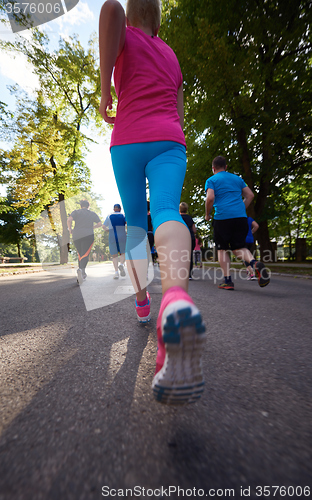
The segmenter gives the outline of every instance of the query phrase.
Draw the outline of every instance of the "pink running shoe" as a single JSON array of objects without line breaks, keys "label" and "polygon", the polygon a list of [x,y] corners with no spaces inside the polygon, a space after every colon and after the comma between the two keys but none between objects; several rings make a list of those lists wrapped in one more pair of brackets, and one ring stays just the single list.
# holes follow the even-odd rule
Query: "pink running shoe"
[{"label": "pink running shoe", "polygon": [[138,305],[137,300],[135,300],[135,305],[138,321],[141,323],[145,323],[149,322],[151,318],[150,309],[150,303],[151,301],[150,296],[148,292],[146,292],[147,296],[147,303],[144,305]]},{"label": "pink running shoe", "polygon": [[194,402],[200,398],[204,388],[204,382],[201,358],[206,339],[205,327],[199,311],[188,294],[181,287],[172,287],[164,294],[157,322],[158,349],[156,361],[156,370],[152,385],[154,396],[158,402],[174,405],[183,405]]}]

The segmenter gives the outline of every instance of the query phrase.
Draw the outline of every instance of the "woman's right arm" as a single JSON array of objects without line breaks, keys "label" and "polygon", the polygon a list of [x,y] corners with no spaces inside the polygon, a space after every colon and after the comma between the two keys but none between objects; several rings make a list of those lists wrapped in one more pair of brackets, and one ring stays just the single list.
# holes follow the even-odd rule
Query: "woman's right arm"
[{"label": "woman's right arm", "polygon": [[107,108],[112,110],[111,80],[113,69],[117,58],[123,49],[125,41],[126,23],[125,13],[121,4],[116,0],[106,0],[102,7],[99,22],[99,41],[100,61],[101,83],[101,101],[99,110],[104,120],[108,123],[114,123],[115,118],[107,116]]}]

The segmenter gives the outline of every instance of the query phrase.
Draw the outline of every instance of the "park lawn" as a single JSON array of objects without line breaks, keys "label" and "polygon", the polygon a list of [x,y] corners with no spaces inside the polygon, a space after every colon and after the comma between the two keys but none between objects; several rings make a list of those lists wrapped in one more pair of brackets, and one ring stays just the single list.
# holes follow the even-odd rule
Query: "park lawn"
[{"label": "park lawn", "polygon": [[36,267],[26,266],[28,267],[13,267],[7,266],[9,267],[0,267],[0,276],[3,275],[10,275],[27,273],[34,272],[34,271],[37,272],[41,271],[43,269],[38,268],[38,266]]},{"label": "park lawn", "polygon": [[19,274],[25,272],[25,270],[21,269],[20,270],[12,268],[0,268],[0,277],[1,275],[14,274]]},{"label": "park lawn", "polygon": [[[307,276],[312,277],[312,267],[300,267],[288,265],[289,266],[284,266],[281,264],[276,265],[273,263],[267,265],[271,272],[281,274],[287,274],[299,276]],[[0,267],[0,276],[9,274],[20,274],[28,272],[39,271],[38,267],[33,267],[29,266],[25,267]],[[204,267],[219,267],[218,263],[212,262],[204,262]],[[231,266],[232,266],[238,269],[242,268],[241,263],[231,262]]]},{"label": "park lawn", "polygon": [[312,265],[311,268],[291,267],[283,267],[282,265],[276,266],[273,265],[275,264],[269,264],[267,267],[270,269],[272,273],[289,274],[297,275],[302,276],[312,276]]},{"label": "park lawn", "polygon": [[[292,265],[283,266],[281,262],[281,264],[268,263],[266,266],[272,273],[285,274],[300,276],[307,276],[312,277],[312,265],[309,267],[290,266]],[[208,267],[219,267],[219,264],[214,262],[204,262],[204,265]],[[231,266],[238,269],[242,268],[242,264],[238,262],[231,262]]]}]

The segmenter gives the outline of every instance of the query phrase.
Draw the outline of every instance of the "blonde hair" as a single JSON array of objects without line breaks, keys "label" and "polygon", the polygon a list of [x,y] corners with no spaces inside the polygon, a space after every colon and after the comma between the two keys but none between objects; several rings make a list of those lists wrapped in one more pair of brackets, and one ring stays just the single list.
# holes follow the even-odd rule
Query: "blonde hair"
[{"label": "blonde hair", "polygon": [[179,206],[179,211],[182,213],[187,213],[188,209],[188,204],[185,202],[181,202]]},{"label": "blonde hair", "polygon": [[161,20],[161,11],[162,9],[161,0],[127,0],[126,9],[126,16],[129,20],[132,26],[137,27],[140,25],[151,28],[153,33],[155,33],[160,24]]}]

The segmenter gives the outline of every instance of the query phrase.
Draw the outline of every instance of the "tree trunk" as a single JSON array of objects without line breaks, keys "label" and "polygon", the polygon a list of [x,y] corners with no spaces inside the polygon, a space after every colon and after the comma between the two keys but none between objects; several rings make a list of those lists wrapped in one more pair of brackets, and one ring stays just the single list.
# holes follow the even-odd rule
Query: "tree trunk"
[{"label": "tree trunk", "polygon": [[[246,132],[244,128],[240,128],[237,132],[237,140],[241,150],[241,156],[243,175],[244,180],[250,189],[254,192],[254,187],[253,182],[252,171],[249,156],[248,142],[247,141]],[[255,207],[253,201],[247,209],[247,215],[255,219]]]},{"label": "tree trunk", "polygon": [[[58,196],[59,205],[60,213],[62,228],[62,234],[60,237],[59,233],[57,236],[60,249],[60,264],[64,264],[68,263],[69,242],[70,240],[69,233],[67,225],[67,218],[65,206],[65,197],[63,193],[59,193]],[[53,170],[53,174],[56,175],[57,169],[56,163],[55,162],[53,154],[50,159],[50,162]],[[57,121],[57,115],[54,115],[54,120]]]},{"label": "tree trunk", "polygon": [[267,221],[263,221],[259,221],[259,228],[256,233],[258,242],[260,247],[260,260],[265,263],[272,262],[276,261],[275,260],[275,254],[271,244],[269,234]]},{"label": "tree trunk", "polygon": [[[261,131],[262,135],[262,172],[260,180],[259,189],[255,205],[255,214],[258,219],[259,228],[257,232],[257,237],[260,247],[260,257],[263,262],[274,262],[276,257],[271,244],[270,239],[267,220],[263,218],[268,197],[270,193],[270,183],[272,176],[272,161],[271,144],[269,134],[271,124],[268,118],[271,105],[271,95],[273,75],[269,74],[265,81],[264,102],[264,114],[262,117]],[[270,55],[266,46],[263,56],[264,60],[269,60]]]},{"label": "tree trunk", "polygon": [[60,264],[64,264],[68,263],[68,259],[69,245],[70,237],[67,225],[67,217],[65,205],[65,199],[64,194],[60,193],[59,194],[59,204],[60,212],[62,227],[62,235],[60,239]]},{"label": "tree trunk", "polygon": [[289,223],[288,229],[289,245],[289,256],[288,260],[292,260],[292,237],[291,232],[290,225]]},{"label": "tree trunk", "polygon": [[33,237],[31,238],[32,244],[32,262],[34,263],[36,260],[36,241],[35,237]]},{"label": "tree trunk", "polygon": [[[260,187],[255,204],[251,202],[246,214],[256,220],[259,219],[259,228],[255,235],[255,239],[257,239],[260,247],[260,257],[263,262],[274,262],[276,259],[276,253],[273,248],[270,239],[268,228],[267,220],[261,221],[261,216],[265,208],[266,203],[270,188],[269,178],[263,175],[260,182]],[[245,130],[242,128],[237,131],[237,137],[238,143],[241,149],[241,159],[245,182],[251,190],[254,190],[251,165],[250,165],[248,144]],[[264,157],[267,163],[269,163],[269,151],[264,151]]]},{"label": "tree trunk", "polygon": [[241,153],[241,159],[243,172],[243,176],[246,183],[251,190],[254,190],[253,180],[252,175],[252,171],[249,158],[249,152],[247,139],[246,132],[244,128],[240,128],[237,132],[237,140],[240,147]]},{"label": "tree trunk", "polygon": [[301,262],[306,260],[307,253],[306,240],[305,238],[297,238],[296,241],[296,260],[297,262]]}]

